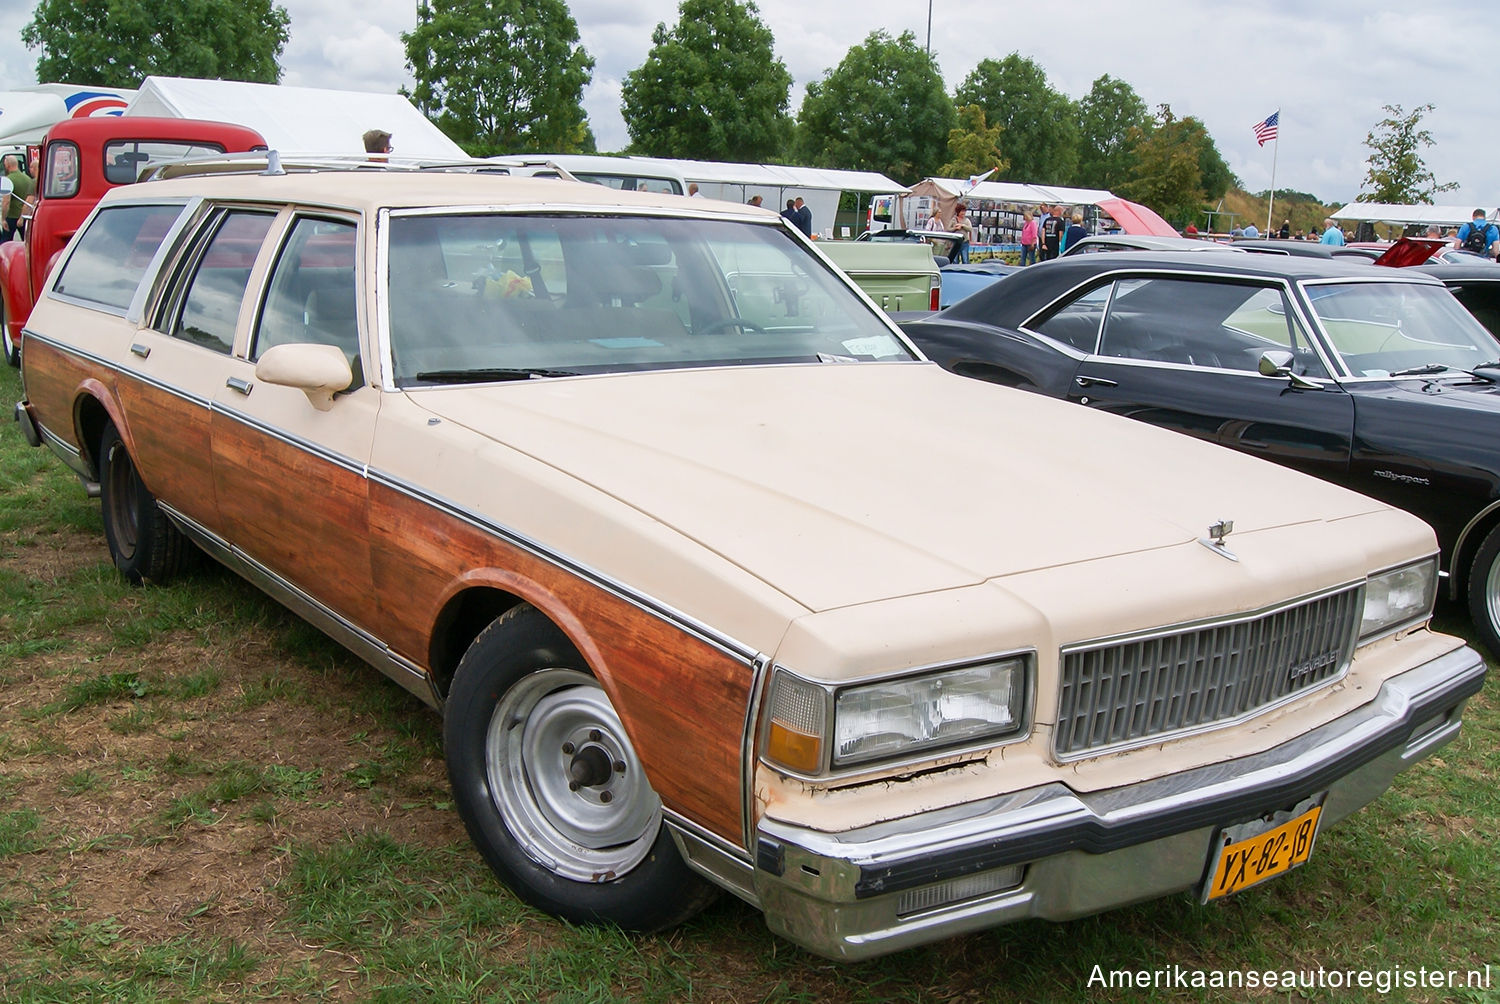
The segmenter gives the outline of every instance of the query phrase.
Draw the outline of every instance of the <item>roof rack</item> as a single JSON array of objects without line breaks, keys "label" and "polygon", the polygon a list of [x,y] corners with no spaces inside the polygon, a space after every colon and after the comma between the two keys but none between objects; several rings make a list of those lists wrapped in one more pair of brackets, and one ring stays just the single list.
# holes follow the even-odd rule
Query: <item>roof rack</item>
[{"label": "roof rack", "polygon": [[[260,150],[181,159],[153,164],[143,170],[137,180],[144,181],[211,175],[273,175],[352,171],[395,173],[416,173],[429,172],[509,175],[509,168],[523,166],[523,158],[504,158],[449,160],[414,158],[398,158],[387,154],[307,153],[283,154],[276,150]],[[556,171],[559,179],[577,182],[577,177],[550,160],[546,166]],[[527,159],[524,163],[534,165],[535,161]]]}]

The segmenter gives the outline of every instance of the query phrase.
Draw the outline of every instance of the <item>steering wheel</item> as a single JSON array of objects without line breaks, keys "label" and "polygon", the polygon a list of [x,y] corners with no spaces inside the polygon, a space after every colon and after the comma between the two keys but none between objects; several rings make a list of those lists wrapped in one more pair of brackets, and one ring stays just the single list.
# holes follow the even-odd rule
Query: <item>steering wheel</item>
[{"label": "steering wheel", "polygon": [[766,330],[763,326],[740,318],[731,316],[718,319],[707,324],[697,329],[696,334],[703,335],[714,333],[729,327],[738,327],[763,334]]}]

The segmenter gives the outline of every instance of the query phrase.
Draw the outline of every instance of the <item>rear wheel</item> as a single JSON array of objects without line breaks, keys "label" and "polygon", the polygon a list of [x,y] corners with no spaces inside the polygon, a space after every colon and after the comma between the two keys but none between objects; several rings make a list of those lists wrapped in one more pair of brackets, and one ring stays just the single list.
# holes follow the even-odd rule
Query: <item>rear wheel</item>
[{"label": "rear wheel", "polygon": [[106,538],[115,567],[132,583],[163,582],[186,567],[193,552],[191,544],[163,512],[140,478],[133,461],[115,426],[111,423],[106,425],[100,439],[99,461],[102,513]]},{"label": "rear wheel", "polygon": [[1500,658],[1500,525],[1487,534],[1480,546],[1470,570],[1467,585],[1469,611],[1479,640],[1492,656]]},{"label": "rear wheel", "polygon": [[713,899],[716,890],[685,865],[662,821],[661,804],[610,701],[568,639],[538,609],[524,604],[505,613],[482,632],[462,658],[445,708],[444,748],[457,807],[471,838],[497,875],[520,897],[540,909],[573,922],[610,923],[634,932],[659,930],[686,920]]}]

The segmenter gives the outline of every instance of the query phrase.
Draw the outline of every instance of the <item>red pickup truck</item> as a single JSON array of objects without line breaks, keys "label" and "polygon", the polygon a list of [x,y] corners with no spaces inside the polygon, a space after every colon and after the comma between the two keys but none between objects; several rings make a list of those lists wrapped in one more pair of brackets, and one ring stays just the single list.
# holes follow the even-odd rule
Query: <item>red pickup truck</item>
[{"label": "red pickup truck", "polygon": [[267,141],[253,129],[215,121],[122,116],[65,119],[51,128],[43,141],[37,190],[38,200],[23,241],[0,243],[0,338],[7,362],[19,366],[22,331],[53,262],[101,198],[112,187],[136,181],[142,169],[155,163],[191,157],[265,149]]}]

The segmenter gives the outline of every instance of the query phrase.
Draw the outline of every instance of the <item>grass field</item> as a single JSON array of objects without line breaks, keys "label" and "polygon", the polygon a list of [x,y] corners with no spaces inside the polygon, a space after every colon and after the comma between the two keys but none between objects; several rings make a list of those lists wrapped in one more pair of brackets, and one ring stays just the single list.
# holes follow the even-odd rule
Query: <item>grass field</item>
[{"label": "grass field", "polygon": [[[129,589],[109,566],[95,504],[48,451],[27,449],[14,423],[0,426],[0,1000],[23,1002],[206,1000],[941,1002],[1124,1000],[1500,1000],[1499,681],[1470,703],[1462,738],[1407,774],[1376,804],[1321,834],[1311,863],[1277,881],[1207,907],[1180,896],[1065,925],[1027,922],[853,966],[819,960],[768,934],[758,913],[727,896],[686,927],[651,938],[567,926],[528,909],[497,884],[471,847],[449,802],[436,715],[232,575],[207,567],[166,588]],[[1490,989],[1431,987],[1286,989],[1113,989],[1090,983],[1096,966],[1108,970],[1481,970],[1490,965]],[[0,367],[0,397],[7,411],[21,393],[16,371]],[[1439,625],[1462,632],[1463,621],[1445,611]]]}]

